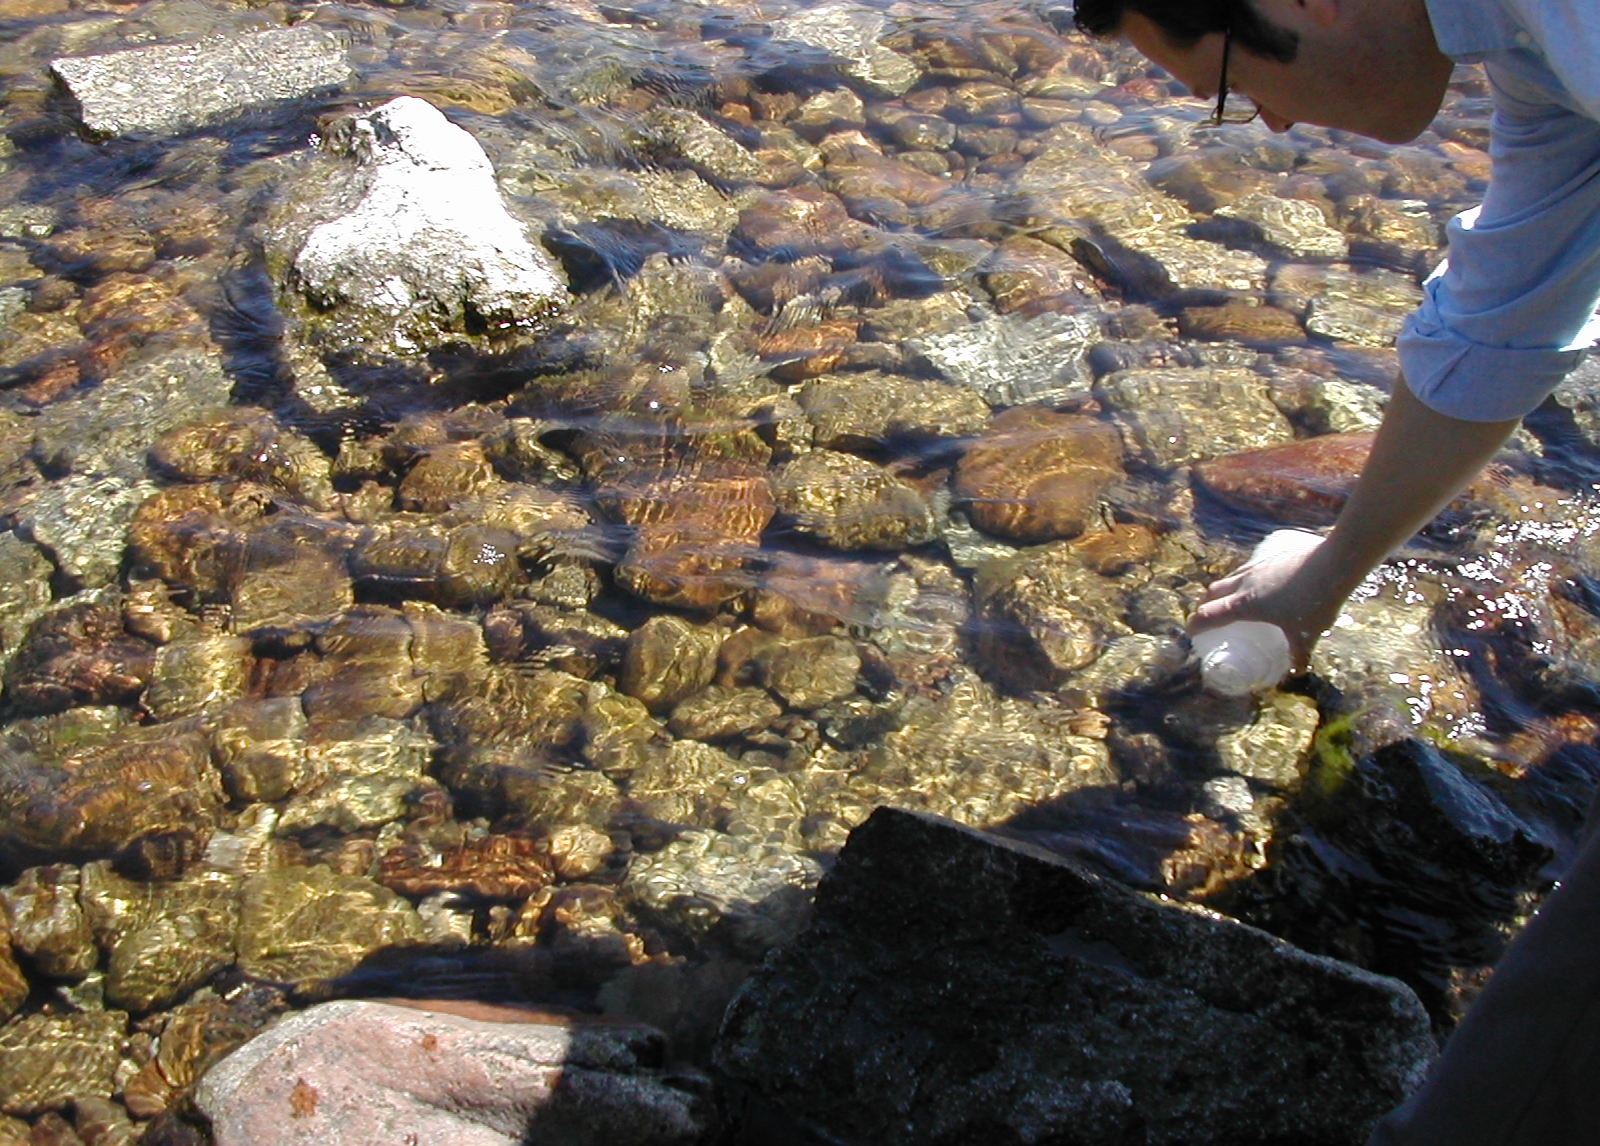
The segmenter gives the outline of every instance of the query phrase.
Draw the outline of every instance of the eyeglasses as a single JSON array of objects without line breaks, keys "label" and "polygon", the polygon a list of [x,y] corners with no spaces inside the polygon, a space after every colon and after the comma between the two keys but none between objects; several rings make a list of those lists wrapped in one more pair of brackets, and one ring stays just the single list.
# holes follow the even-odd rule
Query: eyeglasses
[{"label": "eyeglasses", "polygon": [[1245,124],[1259,117],[1260,110],[1250,98],[1240,95],[1233,110],[1228,110],[1229,82],[1228,75],[1231,44],[1231,29],[1225,29],[1222,50],[1217,100],[1213,114],[1204,121],[1205,126],[1215,127],[1227,124]]}]

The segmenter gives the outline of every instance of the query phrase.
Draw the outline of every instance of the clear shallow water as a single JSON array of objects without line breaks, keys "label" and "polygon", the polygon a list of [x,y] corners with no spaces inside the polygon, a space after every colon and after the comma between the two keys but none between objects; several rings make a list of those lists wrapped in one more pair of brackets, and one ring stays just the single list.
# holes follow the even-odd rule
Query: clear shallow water
[{"label": "clear shallow water", "polygon": [[[62,723],[92,709],[94,751],[191,723],[224,779],[179,860],[25,832],[5,874],[19,887],[42,862],[118,860],[141,879],[328,869],[426,907],[404,938],[431,945],[426,965],[340,938],[317,967],[286,967],[220,939],[215,970],[136,1018],[158,1028],[168,1009],[253,979],[325,994],[327,970],[361,966],[343,990],[507,994],[642,1013],[696,1044],[735,970],[796,924],[807,889],[851,827],[879,802],[896,802],[1023,834],[1151,889],[1219,904],[1311,947],[1407,977],[1446,1025],[1567,844],[1593,781],[1592,456],[1583,391],[1532,419],[1505,468],[1357,599],[1310,680],[1261,707],[1200,696],[1177,636],[1188,607],[1307,483],[1263,462],[1275,494],[1249,511],[1192,475],[1216,455],[1371,428],[1394,366],[1386,340],[1434,258],[1443,223],[1483,190],[1483,86],[1463,71],[1434,132],[1392,149],[1318,130],[1200,129],[1205,110],[1130,52],[1064,35],[1042,9],[992,3],[850,7],[856,65],[818,47],[803,4],[81,5],[43,2],[0,12],[0,261],[7,523],[47,591],[11,602],[10,656],[42,612],[110,601],[127,689],[59,704],[12,665],[6,773],[21,789],[70,755]],[[548,336],[485,354],[454,347],[408,362],[326,354],[294,340],[299,314],[259,259],[262,217],[293,195],[292,169],[337,115],[404,93],[428,98],[484,145],[510,205],[542,233],[573,285],[570,318]],[[332,96],[273,107],[177,138],[84,140],[47,70],[50,58],[261,29],[303,19],[345,34],[355,81]],[[260,407],[262,515],[229,506],[239,538],[210,573],[167,490],[236,488],[240,465],[216,478],[147,460],[152,440],[121,436],[114,408],[139,364],[186,347],[220,355],[233,407]],[[1029,483],[1087,445],[963,487],[958,469],[1007,407],[1035,405],[1116,431],[1083,517],[1046,544],[983,523],[985,505],[1037,516],[1079,487]],[[640,524],[629,503],[682,523],[742,481],[774,491],[782,511],[753,536],[686,527],[671,552],[731,588],[725,600],[685,611],[632,589],[616,571]],[[64,973],[25,951],[30,1013],[94,1006],[106,959]],[[62,540],[54,506],[121,524],[144,505],[156,538]],[[305,605],[300,620],[249,623],[260,582],[283,576]],[[842,490],[889,489],[890,509],[840,511],[808,466],[824,456]],[[502,546],[516,575],[483,593],[460,584]],[[1486,828],[1471,791],[1504,801]],[[814,204],[820,224],[794,225],[797,202]],[[1023,457],[1033,429],[996,450]]]}]

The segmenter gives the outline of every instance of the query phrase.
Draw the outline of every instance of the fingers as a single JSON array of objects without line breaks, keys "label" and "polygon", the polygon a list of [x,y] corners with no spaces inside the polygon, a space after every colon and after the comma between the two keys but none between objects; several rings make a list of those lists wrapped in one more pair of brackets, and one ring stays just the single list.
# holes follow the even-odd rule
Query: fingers
[{"label": "fingers", "polygon": [[1229,620],[1235,609],[1236,601],[1223,597],[1203,601],[1190,615],[1186,624],[1187,631],[1191,635],[1208,628],[1215,627]]},{"label": "fingers", "polygon": [[1210,583],[1205,592],[1203,600],[1210,601],[1225,597],[1235,592],[1244,581],[1244,570],[1240,570]]}]

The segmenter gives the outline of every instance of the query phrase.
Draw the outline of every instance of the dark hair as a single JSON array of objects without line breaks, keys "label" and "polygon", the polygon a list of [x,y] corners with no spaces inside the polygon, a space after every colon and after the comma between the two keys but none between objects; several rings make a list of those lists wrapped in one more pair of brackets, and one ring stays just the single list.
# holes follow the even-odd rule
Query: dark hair
[{"label": "dark hair", "polygon": [[1079,30],[1094,37],[1116,36],[1126,13],[1136,12],[1153,22],[1175,46],[1187,49],[1207,33],[1230,32],[1235,42],[1256,54],[1287,63],[1294,58],[1298,44],[1298,34],[1264,20],[1247,0],[1075,0],[1073,20]]}]

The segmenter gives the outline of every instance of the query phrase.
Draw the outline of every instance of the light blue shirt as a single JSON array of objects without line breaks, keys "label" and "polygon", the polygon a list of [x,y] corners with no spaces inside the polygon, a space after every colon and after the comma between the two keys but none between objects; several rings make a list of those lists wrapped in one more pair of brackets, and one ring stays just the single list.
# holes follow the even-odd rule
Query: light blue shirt
[{"label": "light blue shirt", "polygon": [[1600,54],[1600,4],[1594,0],[1426,0],[1439,49],[1458,62],[1484,64],[1492,88],[1491,181],[1481,206],[1456,217],[1448,226],[1448,257],[1424,284],[1424,300],[1398,337],[1401,366],[1412,392],[1429,407],[1456,418],[1483,421],[1517,418],[1533,410],[1600,336]]}]

